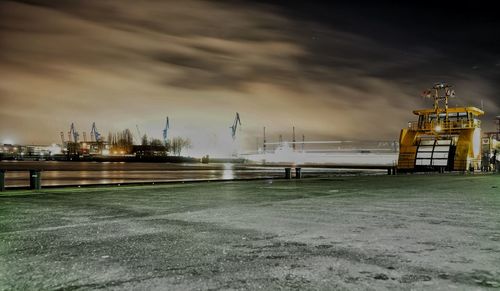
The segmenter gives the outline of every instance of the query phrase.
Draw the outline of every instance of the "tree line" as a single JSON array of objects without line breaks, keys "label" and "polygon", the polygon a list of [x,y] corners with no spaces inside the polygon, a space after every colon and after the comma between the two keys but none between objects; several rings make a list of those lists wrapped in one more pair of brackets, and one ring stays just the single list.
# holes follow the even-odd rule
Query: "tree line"
[{"label": "tree line", "polygon": [[[152,150],[153,149],[167,152],[174,155],[180,156],[183,150],[187,149],[191,147],[191,143],[190,139],[186,138],[178,137],[174,137],[170,139],[165,142],[163,140],[156,138],[149,138],[145,133],[141,138],[140,145],[146,149]],[[134,145],[133,139],[133,135],[129,129],[124,130],[119,132],[112,133],[111,131],[108,135],[108,142],[111,147],[111,150],[121,152],[127,153],[131,153]]]},{"label": "tree line", "polygon": [[189,138],[175,137],[170,139],[165,142],[159,139],[155,138],[148,139],[147,135],[145,133],[141,139],[141,146],[148,146],[156,148],[161,148],[163,147],[166,151],[175,155],[180,156],[182,150],[187,149],[191,147],[191,142]]}]

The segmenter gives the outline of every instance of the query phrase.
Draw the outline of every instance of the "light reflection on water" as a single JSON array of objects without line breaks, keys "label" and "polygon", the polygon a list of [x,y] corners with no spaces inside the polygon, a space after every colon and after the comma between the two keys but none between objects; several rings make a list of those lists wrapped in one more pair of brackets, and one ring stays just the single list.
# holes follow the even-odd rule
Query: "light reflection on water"
[{"label": "light reflection on water", "polygon": [[234,172],[233,168],[234,168],[233,164],[227,163],[223,165],[225,166],[224,167],[222,173],[222,178],[223,180],[227,180],[234,179]]},{"label": "light reflection on water", "polygon": [[[183,164],[155,164],[133,163],[124,164],[96,163],[84,163],[50,163],[44,164],[48,170],[41,172],[43,186],[64,185],[101,184],[112,183],[149,182],[178,181],[203,180],[220,180],[263,178],[280,178],[284,176],[283,168],[272,168],[256,166],[236,164],[193,165]],[[33,167],[34,163],[27,163],[22,167],[23,171],[8,170],[6,173],[6,186],[10,187],[15,186],[29,186],[29,173],[27,170]],[[346,174],[344,170],[304,169],[304,175]],[[1,162],[0,166],[8,165],[10,163]],[[21,163],[14,163],[17,165]]]},{"label": "light reflection on water", "polygon": [[[266,177],[273,178],[282,176],[282,172],[275,169],[251,170],[236,170],[230,165],[218,170],[186,170],[164,171],[111,171],[107,170],[99,171],[56,171],[58,170],[41,172],[42,181],[42,185],[48,186],[53,185],[68,185],[91,184],[121,183],[132,182],[149,182],[172,181],[205,180],[215,180],[220,179],[229,180],[237,178],[264,178]],[[6,171],[6,186],[25,186],[29,185],[29,171]]]}]

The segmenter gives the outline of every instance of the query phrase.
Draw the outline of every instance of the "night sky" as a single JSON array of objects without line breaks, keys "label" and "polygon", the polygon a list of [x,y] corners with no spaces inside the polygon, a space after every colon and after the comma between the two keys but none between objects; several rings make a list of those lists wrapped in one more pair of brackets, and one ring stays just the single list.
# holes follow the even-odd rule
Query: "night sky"
[{"label": "night sky", "polygon": [[252,147],[263,126],[267,126],[271,141],[278,138],[279,133],[290,139],[292,125],[296,126],[298,135],[305,134],[308,140],[331,139],[397,139],[401,128],[414,119],[411,110],[432,105],[419,94],[440,80],[454,85],[457,95],[450,104],[481,106],[481,99],[487,114],[483,119],[485,131],[494,129],[493,117],[500,114],[500,20],[496,8],[470,0],[469,5],[424,3],[409,4],[404,1],[364,3],[346,0],[344,4],[280,1],[91,1],[1,1],[0,6],[0,139],[23,143],[59,143],[59,131],[67,132],[72,121],[79,131],[89,131],[94,120],[103,133],[128,128],[135,130],[136,123],[143,133],[160,138],[166,115],[171,118],[171,134],[192,138],[194,146],[205,146],[215,139],[230,139],[230,127],[236,111],[240,113],[243,125],[240,137],[242,144]]}]

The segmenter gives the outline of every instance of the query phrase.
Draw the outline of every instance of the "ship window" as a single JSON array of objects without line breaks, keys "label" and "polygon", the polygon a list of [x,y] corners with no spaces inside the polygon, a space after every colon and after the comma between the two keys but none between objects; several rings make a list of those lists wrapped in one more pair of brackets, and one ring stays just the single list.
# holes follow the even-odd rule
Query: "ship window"
[{"label": "ship window", "polygon": [[464,112],[464,114],[458,113],[453,113],[449,115],[449,120],[452,121],[458,121],[464,119],[465,119],[466,115]]},{"label": "ship window", "polygon": [[[430,121],[434,121],[438,119],[440,121],[444,121],[446,118],[446,113],[441,113],[437,115],[435,114],[430,114],[428,117],[428,122]],[[451,117],[452,115],[450,114],[447,116]]]}]

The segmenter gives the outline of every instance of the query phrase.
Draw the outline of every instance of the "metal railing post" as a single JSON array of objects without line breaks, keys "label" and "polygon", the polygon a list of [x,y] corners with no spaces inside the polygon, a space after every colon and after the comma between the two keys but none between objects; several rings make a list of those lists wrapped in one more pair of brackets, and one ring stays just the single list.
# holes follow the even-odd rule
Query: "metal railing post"
[{"label": "metal railing post", "polygon": [[295,168],[295,173],[296,171],[295,176],[296,179],[301,179],[302,177],[302,173],[301,168]]},{"label": "metal railing post", "polygon": [[41,188],[41,170],[30,170],[30,189],[35,190],[40,190]]},{"label": "metal railing post", "polygon": [[6,171],[2,169],[0,169],[0,192],[6,191],[5,190],[5,173]]}]

